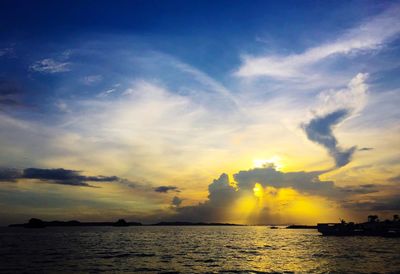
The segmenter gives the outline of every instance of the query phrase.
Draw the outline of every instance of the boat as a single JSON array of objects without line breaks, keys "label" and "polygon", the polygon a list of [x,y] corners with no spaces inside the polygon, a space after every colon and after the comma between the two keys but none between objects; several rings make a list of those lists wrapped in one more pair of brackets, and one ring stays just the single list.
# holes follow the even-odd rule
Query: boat
[{"label": "boat", "polygon": [[340,223],[318,223],[317,228],[318,232],[322,233],[323,236],[372,236],[395,237],[400,237],[400,220],[398,215],[394,215],[392,220],[379,221],[378,215],[370,215],[367,222],[362,223],[346,222],[342,219]]}]

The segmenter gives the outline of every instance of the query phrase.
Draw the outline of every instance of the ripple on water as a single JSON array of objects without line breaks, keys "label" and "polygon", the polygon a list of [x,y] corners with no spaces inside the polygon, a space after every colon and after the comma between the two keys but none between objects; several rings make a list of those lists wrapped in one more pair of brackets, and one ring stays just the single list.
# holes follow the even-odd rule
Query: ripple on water
[{"label": "ripple on water", "polygon": [[351,272],[363,273],[382,272],[400,273],[400,239],[387,239],[375,237],[343,238],[320,237],[316,231],[291,231],[283,229],[272,231],[264,227],[250,227],[130,227],[122,232],[117,228],[51,228],[39,230],[0,228],[0,273],[21,273],[25,272],[36,273],[42,272],[51,273],[65,272],[70,273],[106,272],[129,273],[135,272],[146,273],[282,273],[299,272],[303,273],[320,272],[346,273]]},{"label": "ripple on water", "polygon": [[255,250],[242,250],[239,252],[246,254],[257,255],[261,255],[261,253],[259,251]]}]

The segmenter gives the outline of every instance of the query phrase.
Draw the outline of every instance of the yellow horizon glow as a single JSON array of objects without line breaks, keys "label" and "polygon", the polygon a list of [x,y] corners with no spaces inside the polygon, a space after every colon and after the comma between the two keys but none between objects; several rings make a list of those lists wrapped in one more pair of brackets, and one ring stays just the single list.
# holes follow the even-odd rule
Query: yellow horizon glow
[{"label": "yellow horizon glow", "polygon": [[322,197],[298,192],[298,191],[292,188],[277,188],[270,186],[263,187],[260,183],[255,183],[252,192],[246,192],[227,212],[227,216],[229,220],[233,220],[239,223],[254,224],[259,224],[272,222],[277,223],[291,223],[314,224],[318,222],[326,222],[337,219],[342,214],[332,202]]}]

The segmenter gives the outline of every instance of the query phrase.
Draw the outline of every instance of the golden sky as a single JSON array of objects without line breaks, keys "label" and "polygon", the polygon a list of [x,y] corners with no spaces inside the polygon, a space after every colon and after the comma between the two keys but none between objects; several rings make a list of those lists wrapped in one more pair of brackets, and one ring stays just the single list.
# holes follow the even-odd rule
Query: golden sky
[{"label": "golden sky", "polygon": [[[270,25],[271,34],[251,32],[252,39],[241,32],[234,40],[226,31],[221,37],[232,44],[217,43],[210,29],[204,30],[201,44],[194,35],[180,36],[171,32],[143,35],[134,31],[109,34],[106,30],[96,35],[83,32],[61,42],[23,39],[0,44],[0,147],[0,219],[5,223],[23,221],[31,217],[46,219],[111,220],[121,218],[149,223],[164,220],[274,224],[336,222],[343,218],[358,221],[373,213],[388,218],[399,210],[400,180],[400,125],[398,67],[400,22],[398,16],[399,7],[393,4],[389,7],[372,8],[370,13],[349,21],[339,29],[334,20],[328,24],[332,30],[323,35],[317,23],[304,28],[321,36],[310,37],[303,34],[272,32],[276,28]],[[297,42],[292,47],[289,37],[295,37]],[[278,47],[285,42],[286,48]]]}]

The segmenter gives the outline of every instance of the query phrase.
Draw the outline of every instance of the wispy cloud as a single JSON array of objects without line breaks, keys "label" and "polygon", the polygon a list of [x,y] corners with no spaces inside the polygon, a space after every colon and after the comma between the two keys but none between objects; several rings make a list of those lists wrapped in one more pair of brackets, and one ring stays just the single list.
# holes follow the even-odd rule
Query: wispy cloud
[{"label": "wispy cloud", "polygon": [[103,76],[101,75],[90,75],[86,76],[81,79],[82,83],[89,86],[94,85],[102,81],[103,80]]},{"label": "wispy cloud", "polygon": [[37,72],[53,74],[55,73],[66,72],[70,71],[70,65],[72,65],[68,62],[60,62],[50,58],[48,58],[41,60],[37,61],[33,64],[30,67],[30,69]]},{"label": "wispy cloud", "polygon": [[400,6],[392,6],[390,9],[374,17],[370,18],[359,25],[345,32],[342,36],[335,40],[307,50],[302,53],[284,56],[278,55],[255,56],[247,55],[242,56],[243,63],[235,74],[241,77],[270,76],[274,78],[285,79],[306,77],[310,77],[308,69],[313,65],[331,56],[336,55],[356,54],[363,51],[367,51],[379,49],[384,43],[397,36],[400,32],[400,19],[398,15],[400,11]]}]

